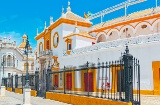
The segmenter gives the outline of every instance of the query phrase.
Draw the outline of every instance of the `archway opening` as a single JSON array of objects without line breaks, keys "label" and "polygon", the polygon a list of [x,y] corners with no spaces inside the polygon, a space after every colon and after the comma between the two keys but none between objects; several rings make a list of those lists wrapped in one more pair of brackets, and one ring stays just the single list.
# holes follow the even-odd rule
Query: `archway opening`
[{"label": "archway opening", "polygon": [[108,36],[107,41],[109,41],[119,39],[118,32],[114,31],[110,32],[107,36]]},{"label": "archway opening", "polygon": [[135,35],[132,29],[128,27],[124,28],[121,30],[121,32],[120,38],[122,39],[127,38],[134,37]]},{"label": "archway opening", "polygon": [[144,22],[144,24],[137,26],[136,36],[143,35],[147,35],[152,33],[150,27],[146,24]]},{"label": "archway opening", "polygon": [[97,43],[104,42],[106,42],[106,38],[104,34],[103,34],[99,36],[97,40]]}]

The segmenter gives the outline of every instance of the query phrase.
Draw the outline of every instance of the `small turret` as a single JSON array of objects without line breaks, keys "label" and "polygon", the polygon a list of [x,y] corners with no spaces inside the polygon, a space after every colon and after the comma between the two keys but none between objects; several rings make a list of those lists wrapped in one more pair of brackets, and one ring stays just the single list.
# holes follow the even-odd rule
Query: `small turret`
[{"label": "small turret", "polygon": [[62,8],[62,17],[65,18],[65,15],[63,5]]},{"label": "small turret", "polygon": [[27,36],[24,32],[24,36],[23,34],[22,39],[23,41],[21,42],[26,42]]},{"label": "small turret", "polygon": [[50,25],[54,24],[53,23],[53,17],[50,16]]}]

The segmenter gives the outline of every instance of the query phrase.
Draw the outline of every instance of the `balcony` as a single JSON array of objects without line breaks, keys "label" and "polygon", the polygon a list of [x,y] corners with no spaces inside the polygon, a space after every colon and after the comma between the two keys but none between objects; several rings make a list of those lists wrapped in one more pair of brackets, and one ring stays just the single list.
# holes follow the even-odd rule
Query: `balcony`
[{"label": "balcony", "polygon": [[39,54],[38,58],[45,58],[53,55],[53,54],[52,50],[44,50],[46,51],[41,51]]}]

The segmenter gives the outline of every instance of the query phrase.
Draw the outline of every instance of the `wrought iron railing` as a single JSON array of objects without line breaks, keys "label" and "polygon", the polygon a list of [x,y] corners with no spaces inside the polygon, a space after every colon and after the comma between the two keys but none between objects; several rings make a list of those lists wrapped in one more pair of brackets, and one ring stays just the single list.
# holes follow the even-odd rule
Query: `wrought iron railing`
[{"label": "wrought iron railing", "polygon": [[39,53],[39,57],[44,57],[49,55],[53,55],[53,54],[52,50],[44,50],[46,51],[42,51]]},{"label": "wrought iron railing", "polygon": [[[69,67],[64,66],[64,68],[57,71],[47,71],[47,80],[46,91],[53,92],[76,95],[92,97],[100,98],[117,101],[132,102],[133,105],[140,105],[140,65],[139,60],[133,57],[133,55],[129,54],[129,50],[127,45],[126,48],[125,52],[126,51],[122,56],[121,54],[120,59],[113,61],[108,61],[100,63],[98,60],[97,64],[96,64],[88,62],[85,64],[78,67],[71,67],[69,64]],[[79,74],[81,74],[80,78]]]}]

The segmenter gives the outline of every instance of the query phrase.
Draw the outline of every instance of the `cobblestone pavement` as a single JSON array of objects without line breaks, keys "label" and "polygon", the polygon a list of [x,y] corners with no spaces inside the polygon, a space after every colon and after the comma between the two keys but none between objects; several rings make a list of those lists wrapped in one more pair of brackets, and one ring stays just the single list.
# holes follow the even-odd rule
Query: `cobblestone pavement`
[{"label": "cobblestone pavement", "polygon": [[[23,105],[23,95],[21,94],[19,94],[11,92],[6,91],[6,96],[5,97],[1,97],[0,95],[0,105]],[[70,105],[72,104],[68,104],[60,102],[47,99],[45,99],[38,97],[32,97],[31,95],[31,104],[34,105]]]},{"label": "cobblestone pavement", "polygon": [[[6,95],[5,97],[1,97],[0,95],[0,105],[21,105],[23,104],[22,100],[23,102],[23,95],[21,94],[19,94],[11,92],[6,91]],[[31,104],[34,105],[70,105],[72,104],[68,104],[60,102],[47,99],[45,99],[38,97],[32,97],[31,95]],[[160,96],[143,95],[142,95],[141,96],[141,105],[160,105]]]},{"label": "cobblestone pavement", "polygon": [[152,96],[149,96],[141,95],[141,105],[160,105],[160,96],[154,96],[156,95]]}]

